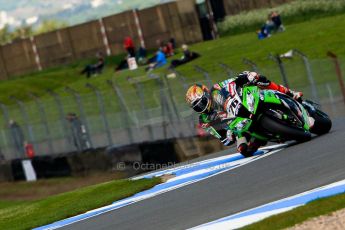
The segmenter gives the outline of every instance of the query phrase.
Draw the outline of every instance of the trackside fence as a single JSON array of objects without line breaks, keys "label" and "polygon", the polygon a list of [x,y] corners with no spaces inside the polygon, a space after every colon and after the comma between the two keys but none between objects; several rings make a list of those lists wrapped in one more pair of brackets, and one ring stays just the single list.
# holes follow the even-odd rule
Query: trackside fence
[{"label": "trackside fence", "polygon": [[[47,91],[47,96],[40,98],[33,94],[27,95],[33,99],[25,103],[12,96],[13,105],[0,104],[1,119],[3,125],[0,130],[0,158],[5,159],[26,158],[29,150],[33,149],[37,156],[81,152],[90,149],[111,146],[122,146],[131,144],[176,138],[192,137],[198,135],[196,127],[198,116],[185,103],[185,92],[190,85],[196,82],[208,85],[235,75],[244,69],[235,69],[227,63],[215,63],[211,73],[207,68],[200,66],[194,66],[195,70],[193,76],[186,76],[177,70],[167,76],[160,74],[150,74],[144,78],[133,77],[128,79],[126,90],[114,80],[105,81],[101,90],[90,83],[85,86],[85,91],[79,92],[67,87],[64,94]],[[324,111],[334,118],[345,115],[345,107],[341,88],[337,76],[338,71],[344,72],[344,58],[338,58],[340,68],[336,69],[331,58],[308,60],[308,68],[303,58],[298,57],[291,59],[274,60],[271,66],[259,66],[252,60],[244,59],[244,65],[251,69],[259,69],[262,74],[279,83],[287,80],[291,89],[303,91],[305,99],[316,99]],[[310,78],[313,78],[314,85],[310,85]]]}]

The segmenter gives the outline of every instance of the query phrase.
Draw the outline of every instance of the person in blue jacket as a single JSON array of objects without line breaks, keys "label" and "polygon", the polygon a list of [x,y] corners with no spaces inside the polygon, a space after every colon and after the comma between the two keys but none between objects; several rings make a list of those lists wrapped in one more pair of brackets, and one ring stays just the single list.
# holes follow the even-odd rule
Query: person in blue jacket
[{"label": "person in blue jacket", "polygon": [[151,63],[146,69],[147,71],[151,71],[156,68],[164,66],[164,65],[168,63],[167,62],[165,55],[162,51],[163,50],[159,49],[156,54],[155,62]]}]

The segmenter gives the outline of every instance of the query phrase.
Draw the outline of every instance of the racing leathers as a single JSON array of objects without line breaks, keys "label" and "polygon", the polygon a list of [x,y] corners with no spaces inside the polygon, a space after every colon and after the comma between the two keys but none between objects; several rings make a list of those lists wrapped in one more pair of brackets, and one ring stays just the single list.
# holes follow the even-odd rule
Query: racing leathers
[{"label": "racing leathers", "polygon": [[300,92],[295,92],[282,85],[279,85],[269,80],[265,77],[255,72],[244,71],[234,78],[223,81],[216,84],[211,88],[210,92],[212,99],[211,109],[199,115],[199,125],[206,131],[220,140],[224,145],[229,146],[237,141],[237,149],[242,153],[251,152],[255,152],[260,146],[266,144],[253,138],[244,136],[236,137],[227,127],[226,120],[231,119],[238,116],[246,118],[250,118],[254,115],[246,109],[239,100],[234,99],[238,91],[245,86],[255,85],[262,89],[268,89],[275,90],[288,95],[298,100],[303,94]]}]

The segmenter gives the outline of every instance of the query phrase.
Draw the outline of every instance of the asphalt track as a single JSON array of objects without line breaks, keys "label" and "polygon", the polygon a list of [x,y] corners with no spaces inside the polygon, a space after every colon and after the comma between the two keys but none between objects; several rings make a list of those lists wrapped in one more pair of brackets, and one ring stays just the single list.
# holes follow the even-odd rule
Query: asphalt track
[{"label": "asphalt track", "polygon": [[333,121],[333,128],[329,134],[314,138],[308,142],[292,146],[277,153],[251,163],[204,180],[133,204],[62,228],[63,229],[164,229],[186,229],[255,207],[344,179],[345,179],[345,118]]}]

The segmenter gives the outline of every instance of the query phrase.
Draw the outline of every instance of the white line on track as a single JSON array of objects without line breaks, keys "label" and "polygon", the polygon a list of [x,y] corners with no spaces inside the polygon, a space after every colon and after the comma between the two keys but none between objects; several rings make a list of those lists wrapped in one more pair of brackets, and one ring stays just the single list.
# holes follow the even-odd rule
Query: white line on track
[{"label": "white line on track", "polygon": [[244,211],[207,223],[191,228],[191,230],[220,230],[225,229],[227,230],[240,228],[253,223],[257,222],[273,215],[288,211],[300,206],[304,205],[313,200],[340,194],[345,192],[345,179],[331,184],[310,190],[299,194],[266,204]]}]

